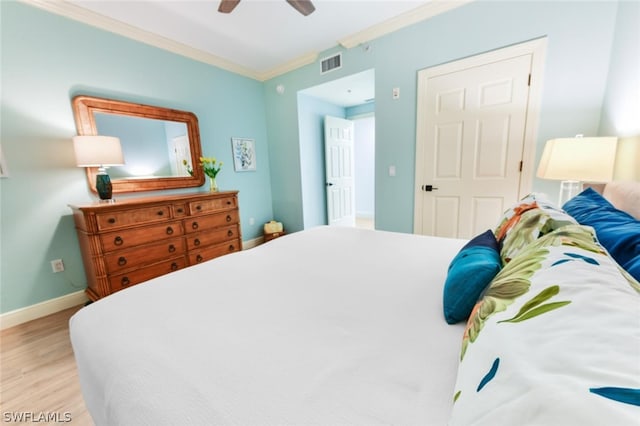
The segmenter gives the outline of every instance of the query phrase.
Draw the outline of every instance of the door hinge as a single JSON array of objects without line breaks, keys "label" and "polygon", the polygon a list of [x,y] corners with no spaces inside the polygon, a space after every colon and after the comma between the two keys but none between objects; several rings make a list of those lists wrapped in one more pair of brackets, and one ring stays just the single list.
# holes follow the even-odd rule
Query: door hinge
[{"label": "door hinge", "polygon": [[531,84],[531,74],[529,74],[528,79],[528,86],[532,85]]},{"label": "door hinge", "polygon": [[519,172],[522,172],[523,168],[523,161],[520,161],[519,166]]}]

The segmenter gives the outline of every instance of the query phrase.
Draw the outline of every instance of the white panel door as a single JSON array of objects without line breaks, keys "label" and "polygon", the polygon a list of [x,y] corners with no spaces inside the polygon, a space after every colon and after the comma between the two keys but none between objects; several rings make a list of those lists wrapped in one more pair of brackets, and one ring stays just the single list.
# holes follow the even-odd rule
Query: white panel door
[{"label": "white panel door", "polygon": [[[179,136],[172,139],[170,145],[169,154],[171,168],[173,176],[190,176],[187,170],[187,166],[192,168],[189,141],[188,136],[184,135],[183,136]],[[183,160],[187,160],[187,165],[184,164]]]},{"label": "white panel door", "polygon": [[421,70],[419,85],[418,120],[425,130],[419,136],[416,152],[422,157],[416,159],[416,214],[414,226],[416,233],[446,237],[469,238],[495,226],[495,222],[506,206],[516,201],[519,194],[529,90],[529,77],[533,55],[527,54],[443,74],[429,75]]},{"label": "white panel door", "polygon": [[340,226],[355,226],[354,160],[353,155],[354,149],[354,125],[352,121],[330,116],[325,116],[325,151],[327,208],[328,224]]}]

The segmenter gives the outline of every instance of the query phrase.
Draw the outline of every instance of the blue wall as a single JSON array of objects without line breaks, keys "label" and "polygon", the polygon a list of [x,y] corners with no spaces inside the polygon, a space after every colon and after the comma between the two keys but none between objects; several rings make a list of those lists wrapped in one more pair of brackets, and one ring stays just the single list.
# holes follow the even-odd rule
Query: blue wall
[{"label": "blue wall", "polygon": [[624,1],[619,4],[615,29],[615,37],[613,46],[607,83],[607,89],[602,112],[602,119],[600,124],[599,135],[625,137],[640,136],[640,1]]},{"label": "blue wall", "polygon": [[[1,233],[0,246],[0,312],[6,312],[84,289],[86,282],[69,204],[89,202],[96,197],[89,192],[84,170],[75,166],[71,139],[76,133],[71,103],[72,96],[83,94],[118,99],[194,112],[199,120],[203,155],[217,157],[226,164],[217,179],[221,189],[238,189],[243,239],[252,239],[262,234],[262,223],[273,218],[264,95],[262,83],[19,3],[1,1],[2,118],[1,140],[11,177],[0,180]],[[234,136],[255,138],[259,166],[256,172],[234,173],[231,152],[231,140]],[[53,275],[49,260],[63,258],[66,270]],[[255,225],[249,225],[249,217],[255,218]]]},{"label": "blue wall", "polygon": [[[273,79],[265,83],[270,159],[278,159],[271,176],[274,202],[274,214],[295,229],[303,228],[296,132],[292,119],[296,114],[296,92],[326,82],[369,69],[375,68],[376,156],[376,228],[390,231],[409,232],[413,230],[417,72],[424,68],[545,36],[548,40],[537,143],[538,157],[545,141],[552,138],[578,134],[597,135],[605,89],[618,7],[616,2],[545,2],[533,1],[501,2],[480,0],[369,42],[368,49],[357,47],[348,50],[337,47],[322,53],[320,58],[342,50],[343,64],[342,69],[320,76],[318,63],[314,63]],[[536,180],[532,189],[557,194],[558,183]],[[400,88],[401,98],[393,101],[391,94],[394,87]],[[388,177],[388,165],[396,165],[396,177]],[[279,83],[286,87],[284,95],[277,95],[275,88]]]}]

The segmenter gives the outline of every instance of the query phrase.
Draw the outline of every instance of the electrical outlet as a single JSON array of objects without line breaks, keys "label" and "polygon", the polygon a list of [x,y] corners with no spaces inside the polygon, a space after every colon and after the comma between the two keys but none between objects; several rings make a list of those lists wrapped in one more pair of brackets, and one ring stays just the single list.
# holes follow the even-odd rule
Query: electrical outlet
[{"label": "electrical outlet", "polygon": [[64,264],[62,259],[54,259],[56,260],[52,260],[51,263],[52,270],[54,273],[63,272],[64,270]]},{"label": "electrical outlet", "polygon": [[252,217],[250,218],[249,219],[249,225],[254,225],[255,221],[256,220]]}]

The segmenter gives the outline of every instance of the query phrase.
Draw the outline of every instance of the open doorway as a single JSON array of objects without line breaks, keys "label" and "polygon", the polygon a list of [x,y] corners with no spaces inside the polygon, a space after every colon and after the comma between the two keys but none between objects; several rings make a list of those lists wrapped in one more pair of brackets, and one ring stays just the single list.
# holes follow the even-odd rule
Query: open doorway
[{"label": "open doorway", "polygon": [[375,229],[375,172],[375,116],[372,112],[368,114],[347,117],[354,122],[354,163],[355,185],[356,227],[371,229]]},{"label": "open doorway", "polygon": [[355,137],[354,158],[354,176],[355,184],[354,199],[356,214],[356,226],[374,229],[375,157],[375,79],[374,70],[368,70],[319,85],[298,92],[298,107],[300,158],[304,228],[328,224],[327,200],[324,121],[327,115],[353,120]]}]

